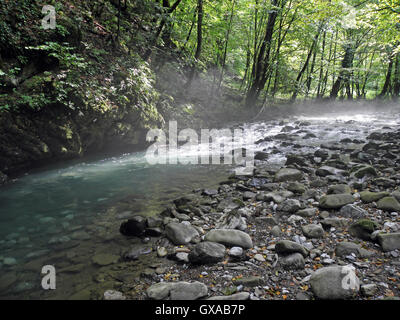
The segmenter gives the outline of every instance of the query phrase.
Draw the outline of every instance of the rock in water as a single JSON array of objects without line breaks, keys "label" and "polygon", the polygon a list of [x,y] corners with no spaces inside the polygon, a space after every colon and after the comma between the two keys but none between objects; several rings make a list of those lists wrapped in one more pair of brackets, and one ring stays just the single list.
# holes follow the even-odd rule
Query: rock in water
[{"label": "rock in water", "polygon": [[144,217],[140,216],[136,216],[121,224],[120,229],[120,233],[126,236],[139,236],[143,234],[145,230],[146,226],[146,220]]},{"label": "rock in water", "polygon": [[105,291],[103,296],[104,300],[126,300],[126,298],[121,292],[113,290],[109,290]]},{"label": "rock in water", "polygon": [[205,241],[217,242],[230,247],[234,246],[238,246],[248,250],[250,248],[254,245],[249,235],[243,231],[230,229],[215,229],[208,232],[205,236]]},{"label": "rock in water", "polygon": [[208,294],[208,289],[206,285],[197,281],[191,283],[182,281],[180,282],[161,282],[153,285],[149,287],[146,291],[147,296],[151,299],[156,300],[165,300],[169,298],[171,300],[195,300],[203,297]]},{"label": "rock in water", "polygon": [[172,222],[165,226],[165,232],[168,239],[172,241],[175,245],[182,245],[187,244],[193,240],[194,238],[199,236],[199,234],[195,228],[189,225],[181,223]]},{"label": "rock in water", "polygon": [[344,206],[348,204],[354,203],[355,199],[354,198],[351,194],[330,194],[332,195],[327,195],[320,198],[319,204],[320,208],[327,209],[339,209]]},{"label": "rock in water", "polygon": [[380,245],[385,252],[392,251],[398,249],[400,249],[400,233],[381,233],[377,236],[377,240]]},{"label": "rock in water", "polygon": [[360,287],[360,283],[359,279],[356,275],[353,268],[346,266],[345,267],[339,266],[332,266],[330,267],[326,267],[319,269],[312,274],[310,278],[310,282],[311,288],[315,295],[319,299],[331,299],[335,300],[340,299],[346,299],[354,297],[359,291]]},{"label": "rock in water", "polygon": [[289,168],[282,168],[275,174],[274,181],[277,182],[296,181],[302,180],[303,174],[300,170]]},{"label": "rock in water", "polygon": [[219,243],[205,241],[197,244],[189,254],[189,262],[196,264],[200,264],[215,263],[223,260],[225,255],[225,246]]},{"label": "rock in water", "polygon": [[379,209],[391,212],[396,211],[396,212],[400,212],[400,205],[398,201],[397,201],[395,197],[385,197],[381,199],[380,199],[377,204],[378,209]]}]

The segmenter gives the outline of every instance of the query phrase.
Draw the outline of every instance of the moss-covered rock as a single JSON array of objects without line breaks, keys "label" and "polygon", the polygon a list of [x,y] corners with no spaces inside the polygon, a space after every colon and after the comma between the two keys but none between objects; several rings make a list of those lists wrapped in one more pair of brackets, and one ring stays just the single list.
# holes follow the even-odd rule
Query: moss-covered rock
[{"label": "moss-covered rock", "polygon": [[377,222],[367,219],[361,219],[349,226],[349,233],[354,237],[359,238],[363,240],[371,240],[371,234],[375,231],[379,229],[379,225]]}]

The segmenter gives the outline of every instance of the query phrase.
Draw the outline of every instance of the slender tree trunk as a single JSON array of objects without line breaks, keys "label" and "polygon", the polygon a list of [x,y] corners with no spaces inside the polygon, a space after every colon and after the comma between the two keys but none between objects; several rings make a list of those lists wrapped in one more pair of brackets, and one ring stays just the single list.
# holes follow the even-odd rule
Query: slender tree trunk
[{"label": "slender tree trunk", "polygon": [[394,58],[395,57],[391,56],[389,62],[387,71],[384,85],[381,92],[378,96],[380,98],[382,98],[389,93],[389,90],[391,78],[393,66]]},{"label": "slender tree trunk", "polygon": [[355,50],[355,49],[352,44],[348,43],[345,46],[345,54],[341,64],[342,68],[337,79],[333,85],[330,95],[330,98],[333,99],[337,98],[339,92],[341,88],[343,83],[345,84],[348,95],[350,96],[349,83],[351,73],[350,69],[352,68]]},{"label": "slender tree trunk", "polygon": [[400,95],[400,53],[397,53],[396,58],[395,69],[394,73],[393,90],[393,98],[396,102],[397,101]]},{"label": "slender tree trunk", "polygon": [[[253,106],[257,100],[261,91],[264,87],[267,80],[267,72],[270,66],[270,55],[273,33],[277,16],[277,10],[272,10],[269,14],[264,38],[256,60],[254,77],[246,98],[246,106],[249,107]],[[278,8],[280,1],[278,0],[272,0],[272,5]]]},{"label": "slender tree trunk", "polygon": [[200,57],[202,49],[202,45],[203,37],[202,33],[203,19],[203,0],[197,0],[197,16],[198,14],[197,21],[197,44],[196,51],[194,56],[195,62],[192,66],[189,74],[188,81],[186,84],[186,88],[189,88],[195,76],[196,70],[196,65],[197,61]]},{"label": "slender tree trunk", "polygon": [[[143,58],[145,61],[149,59],[151,55],[153,47],[157,44],[157,41],[159,37],[162,32],[164,27],[167,22],[167,20],[166,16],[162,16],[164,17],[162,18],[159,26],[156,33],[153,37],[146,52]],[[176,0],[174,4],[170,7],[166,8],[167,12],[163,14],[165,15],[169,15],[173,13],[179,4],[182,0]],[[164,5],[168,4],[169,5],[168,1],[162,3],[164,3]]]}]

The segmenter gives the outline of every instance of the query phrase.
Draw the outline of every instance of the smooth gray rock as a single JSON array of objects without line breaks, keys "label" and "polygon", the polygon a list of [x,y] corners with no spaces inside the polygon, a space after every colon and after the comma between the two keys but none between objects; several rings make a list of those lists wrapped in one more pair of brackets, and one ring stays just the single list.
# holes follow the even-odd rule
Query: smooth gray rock
[{"label": "smooth gray rock", "polygon": [[344,241],[346,242],[340,242],[336,247],[335,251],[336,255],[340,257],[344,257],[353,253],[358,257],[362,258],[366,258],[374,254],[370,251],[362,248],[360,245],[352,242],[348,242]]},{"label": "smooth gray rock", "polygon": [[324,230],[322,226],[323,225],[317,224],[319,225],[314,224],[310,224],[308,225],[302,226],[302,231],[305,236],[309,238],[322,238],[324,235]]},{"label": "smooth gray rock", "polygon": [[188,257],[190,262],[194,264],[200,264],[215,263],[223,260],[225,256],[225,246],[219,243],[206,241],[197,244],[191,251]]},{"label": "smooth gray rock", "polygon": [[241,292],[232,295],[226,296],[214,296],[207,299],[205,300],[219,300],[217,301],[226,300],[235,300],[233,301],[240,300],[248,300],[250,296],[250,293],[248,292]]},{"label": "smooth gray rock", "polygon": [[388,251],[392,251],[398,249],[400,249],[400,233],[382,233],[378,234],[377,239],[378,242],[381,246],[383,251],[388,252]]},{"label": "smooth gray rock", "polygon": [[175,300],[195,300],[203,297],[208,294],[208,289],[206,285],[197,281],[191,283],[182,281],[180,282],[160,282],[153,285],[149,287],[146,291],[147,296],[151,299],[156,300],[168,300],[166,299]]},{"label": "smooth gray rock", "polygon": [[192,226],[181,223],[172,222],[168,224],[167,224],[165,228],[165,232],[168,239],[172,241],[175,245],[182,245],[190,243],[194,238],[199,236],[199,234],[197,230],[193,227]]},{"label": "smooth gray rock", "polygon": [[279,258],[279,263],[284,269],[289,270],[304,269],[305,263],[305,261],[302,254],[300,253],[294,253],[286,256],[280,257]]},{"label": "smooth gray rock", "polygon": [[293,181],[297,181],[301,180],[303,176],[303,172],[299,170],[290,168],[282,168],[276,173],[274,178],[274,182],[280,182]]},{"label": "smooth gray rock", "polygon": [[208,232],[205,236],[205,241],[217,242],[230,247],[234,246],[238,246],[247,249],[253,247],[253,243],[249,235],[243,231],[230,229],[215,229]]},{"label": "smooth gray rock", "polygon": [[348,185],[344,184],[336,184],[338,185],[333,185],[328,188],[327,194],[351,194],[351,189]]},{"label": "smooth gray rock", "polygon": [[360,286],[360,282],[354,271],[348,267],[336,266],[332,266],[319,269],[312,274],[309,281],[312,291],[318,299],[324,299],[335,300],[352,298],[359,292]]},{"label": "smooth gray rock", "polygon": [[332,195],[327,195],[320,198],[319,204],[320,208],[327,209],[339,209],[344,206],[348,204],[354,203],[355,199],[354,198],[351,194],[330,194]]},{"label": "smooth gray rock", "polygon": [[283,254],[300,253],[305,257],[308,255],[308,250],[303,246],[293,241],[287,240],[280,240],[282,241],[278,241],[275,245],[275,252],[279,254]]},{"label": "smooth gray rock", "polygon": [[296,215],[298,215],[302,217],[315,217],[318,211],[318,209],[316,208],[305,208],[307,209],[298,210],[296,213]]},{"label": "smooth gray rock", "polygon": [[400,212],[400,204],[396,199],[395,197],[384,197],[377,202],[377,208],[385,211],[394,212],[392,211]]}]

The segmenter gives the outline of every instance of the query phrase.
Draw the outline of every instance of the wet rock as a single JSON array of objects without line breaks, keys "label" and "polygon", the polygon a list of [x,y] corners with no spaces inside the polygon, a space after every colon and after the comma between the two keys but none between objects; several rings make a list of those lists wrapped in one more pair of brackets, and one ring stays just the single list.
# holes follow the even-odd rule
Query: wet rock
[{"label": "wet rock", "polygon": [[295,164],[302,166],[305,166],[306,164],[306,163],[303,157],[293,154],[289,154],[285,157],[287,158],[285,165],[287,166]]},{"label": "wet rock", "polygon": [[318,168],[315,173],[317,176],[324,177],[332,175],[332,176],[341,175],[345,172],[344,171],[340,169],[334,168],[336,167],[327,166],[323,166],[319,168]]},{"label": "wet rock", "polygon": [[12,266],[17,264],[17,260],[15,258],[11,257],[7,257],[3,259],[3,264],[6,266]]},{"label": "wet rock", "polygon": [[0,171],[0,186],[6,183],[8,179],[7,175],[6,175]]},{"label": "wet rock", "polygon": [[205,300],[232,300],[236,301],[241,300],[248,300],[250,296],[250,293],[248,292],[241,292],[226,296],[214,296],[207,299]]},{"label": "wet rock", "polygon": [[187,244],[193,240],[195,238],[199,236],[198,232],[195,228],[190,225],[189,225],[182,223],[170,222],[172,223],[167,224],[165,228],[165,233],[168,239],[172,241],[175,245],[182,245]]},{"label": "wet rock", "polygon": [[392,251],[398,249],[400,249],[400,233],[379,233],[377,236],[377,240],[378,242],[381,246],[383,251],[388,252],[388,251]]},{"label": "wet rock", "polygon": [[119,256],[105,253],[103,254],[97,254],[92,257],[92,262],[97,265],[101,266],[105,266],[113,264],[118,262],[119,258]]},{"label": "wet rock", "polygon": [[364,191],[360,193],[361,200],[365,203],[368,203],[375,202],[385,197],[389,196],[389,193],[387,192],[376,192]]},{"label": "wet rock", "polygon": [[251,248],[253,246],[253,242],[248,234],[244,232],[239,230],[225,229],[215,229],[208,232],[205,236],[205,240],[208,241],[220,243],[224,245],[232,247],[233,246],[238,246],[247,249]]},{"label": "wet rock", "polygon": [[203,297],[207,295],[208,291],[207,286],[197,281],[191,283],[182,281],[178,282],[163,282],[157,283],[149,287],[146,291],[148,298],[155,300],[195,300]]},{"label": "wet rock", "polygon": [[146,220],[144,217],[140,216],[136,216],[121,224],[120,229],[120,233],[126,236],[139,236],[143,234],[145,230],[146,226]]},{"label": "wet rock", "polygon": [[133,248],[132,248],[125,253],[123,255],[124,260],[129,261],[136,260],[142,255],[148,254],[152,252],[152,251],[151,247],[146,247],[138,246]]},{"label": "wet rock", "polygon": [[291,270],[304,269],[305,265],[305,261],[303,255],[300,253],[294,253],[286,256],[280,257],[279,258],[279,262],[280,266],[286,270]]},{"label": "wet rock", "polygon": [[145,236],[150,237],[160,237],[163,233],[161,229],[157,227],[153,227],[155,228],[146,228],[145,231]]},{"label": "wet rock", "polygon": [[173,258],[174,259],[178,262],[183,263],[189,263],[189,256],[188,258],[189,254],[186,252],[177,252]]},{"label": "wet rock", "polygon": [[394,191],[392,194],[393,197],[396,198],[397,201],[400,202],[400,191]]},{"label": "wet rock", "polygon": [[114,290],[108,290],[104,292],[103,299],[106,300],[126,300],[126,297],[122,294],[124,293]]},{"label": "wet rock", "polygon": [[381,199],[380,199],[377,204],[378,209],[380,209],[385,211],[394,212],[392,211],[400,212],[400,203],[393,197],[385,197]]},{"label": "wet rock", "polygon": [[368,214],[369,213],[365,210],[357,206],[352,204],[348,204],[340,209],[339,214],[340,215],[344,217],[351,218],[362,218],[367,216]]},{"label": "wet rock", "polygon": [[202,264],[215,263],[223,260],[225,256],[225,246],[221,244],[214,242],[210,242],[206,241],[198,244],[192,249],[188,257],[190,262],[194,264]]},{"label": "wet rock", "polygon": [[309,281],[313,292],[318,299],[326,299],[333,300],[353,298],[359,291],[360,287],[360,282],[353,269],[348,267],[336,266],[331,266],[319,269],[312,274]]},{"label": "wet rock", "polygon": [[336,184],[338,185],[333,185],[328,188],[327,194],[351,194],[351,188],[346,184]]},{"label": "wet rock", "polygon": [[373,256],[373,252],[370,251],[362,248],[360,245],[352,242],[340,242],[336,247],[335,252],[337,256],[341,257],[345,257],[353,253],[358,257],[362,258],[366,258],[371,256],[372,254]]},{"label": "wet rock", "polygon": [[267,160],[269,156],[268,153],[260,151],[259,151],[255,153],[255,157],[254,158],[255,160],[259,160],[264,161],[262,160]]},{"label": "wet rock", "polygon": [[301,253],[305,258],[308,254],[308,250],[303,246],[295,242],[288,240],[280,240],[282,241],[278,241],[275,245],[275,252],[279,254],[285,255],[293,253]]},{"label": "wet rock", "polygon": [[214,189],[204,189],[202,193],[202,195],[209,196],[213,196],[218,195],[218,190]]},{"label": "wet rock", "polygon": [[363,240],[370,241],[371,239],[371,235],[374,231],[379,229],[379,225],[375,222],[371,220],[367,219],[361,219],[349,226],[349,233],[354,237],[359,238]]},{"label": "wet rock", "polygon": [[302,226],[302,231],[305,236],[309,238],[321,238],[324,236],[324,232],[323,228],[320,224],[318,225],[314,224],[310,224],[308,225]]},{"label": "wet rock", "polygon": [[348,204],[354,203],[355,199],[354,198],[351,194],[332,194],[330,195],[322,196],[319,202],[319,206],[324,209],[339,209],[344,206]]},{"label": "wet rock", "polygon": [[274,181],[277,182],[296,181],[302,180],[303,174],[300,170],[289,168],[282,168],[275,174]]}]

